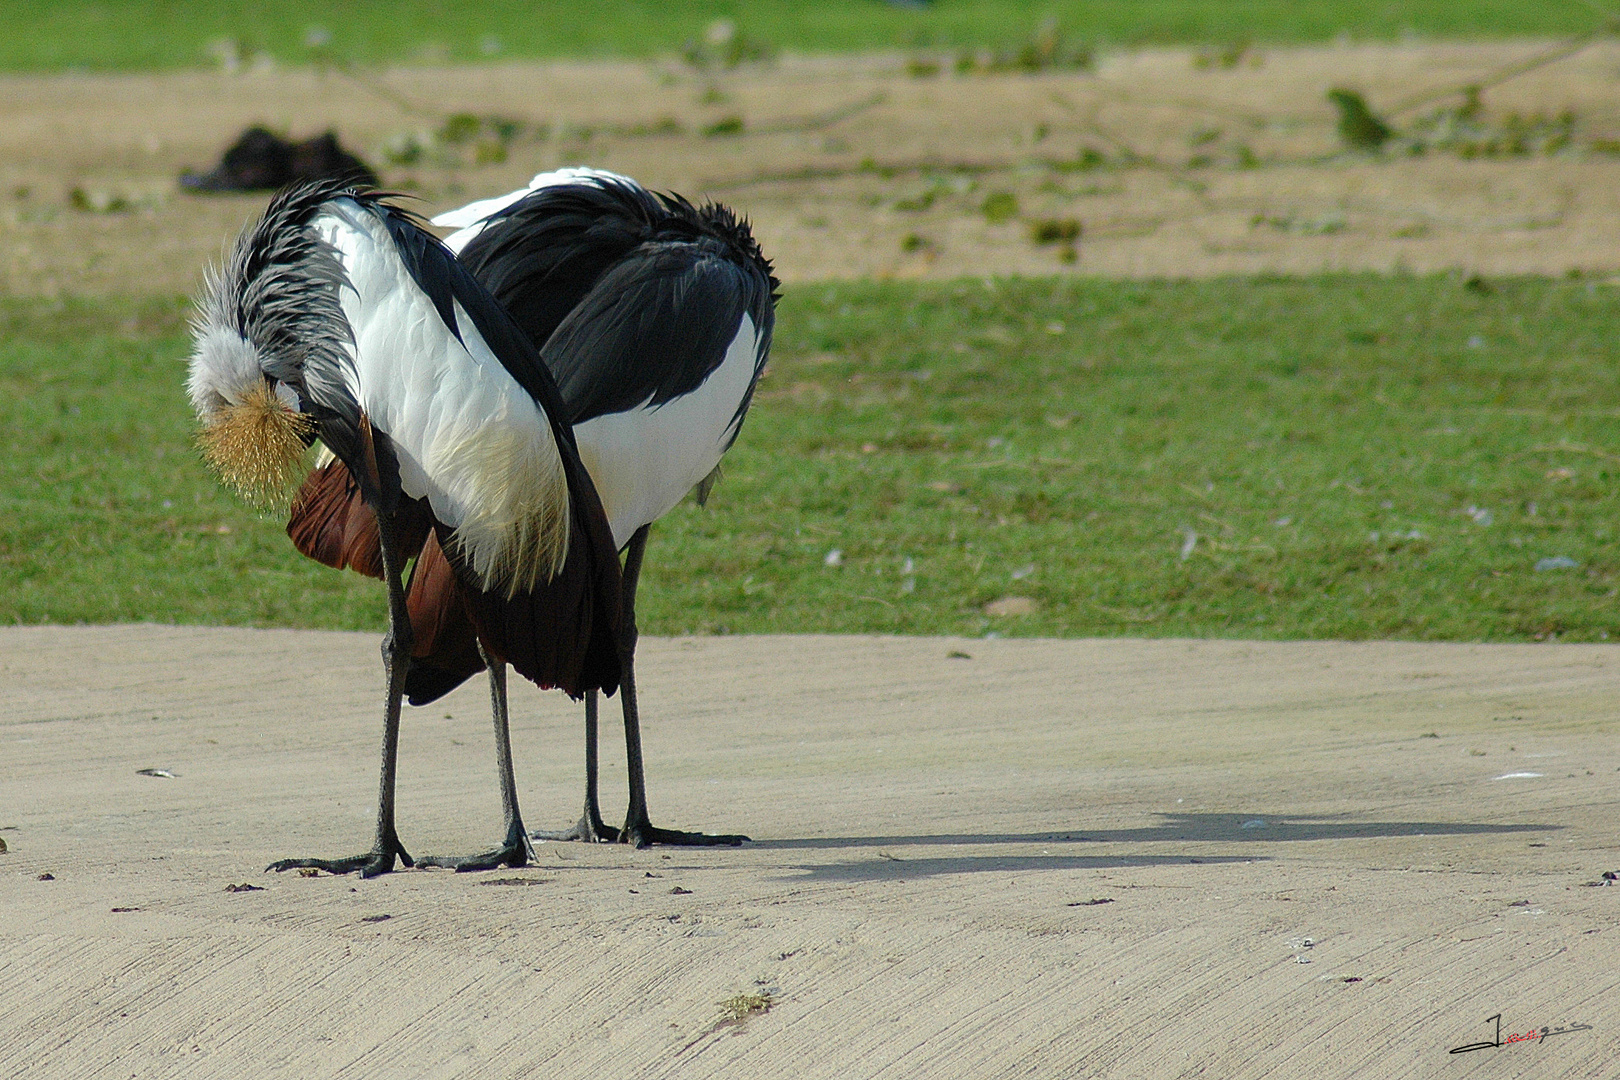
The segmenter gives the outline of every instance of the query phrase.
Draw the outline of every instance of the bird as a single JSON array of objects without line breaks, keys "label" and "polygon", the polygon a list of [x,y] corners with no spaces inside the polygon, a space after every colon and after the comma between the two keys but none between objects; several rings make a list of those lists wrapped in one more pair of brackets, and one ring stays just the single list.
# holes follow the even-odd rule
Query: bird
[{"label": "bird", "polygon": [[691,492],[706,501],[723,456],[737,438],[769,355],[780,284],[746,220],[721,203],[694,205],[677,194],[655,194],[625,175],[577,166],[535,176],[527,187],[436,216],[433,225],[458,228],[445,243],[537,343],[567,405],[582,459],[597,486],[617,544],[625,555],[620,697],[626,738],[629,801],[624,828],[611,831],[601,819],[596,790],[596,694],[586,694],[587,803],[580,822],[564,833],[537,835],[646,844],[739,844],[747,837],[684,832],[656,827],[649,821],[634,676],[635,596],[650,526]]},{"label": "bird", "polygon": [[[601,817],[597,785],[598,694],[585,694],[586,792],[582,819],[565,832],[537,832],[534,838],[672,844],[741,844],[747,837],[684,832],[654,826],[649,818],[634,676],[635,596],[650,526],[691,491],[706,499],[723,455],[736,439],[769,354],[779,283],[745,220],[721,204],[694,205],[677,195],[652,193],[629,177],[597,169],[570,168],[537,175],[527,187],[436,216],[433,224],[457,229],[445,243],[535,342],[562,395],[580,454],[602,500],[616,546],[624,554],[620,694],[626,740],[629,803],[623,828],[609,827]],[[419,628],[417,657],[407,689],[412,704],[427,704],[477,672],[467,622],[457,616],[457,581],[444,570],[430,544],[418,561],[410,590],[410,608]],[[364,516],[357,500],[334,476],[323,478],[331,502],[345,501],[356,516]]]},{"label": "bird", "polygon": [[[289,508],[289,526],[317,556],[385,579],[390,611],[382,651],[386,691],[376,836],[369,852],[344,858],[286,858],[268,869],[308,868],[371,877],[404,866],[437,865],[463,870],[522,865],[534,856],[517,802],[505,704],[506,665],[543,686],[557,686],[573,696],[617,689],[620,677],[621,573],[608,519],[579,455],[558,388],[527,336],[422,221],[374,189],[328,180],[285,188],[243,233],[198,300],[188,383],[204,457],[223,482],[250,497],[270,504],[303,481]],[[417,646],[402,567],[414,558],[413,582],[428,551],[438,572],[455,582],[456,612],[490,681],[506,836],[496,849],[479,855],[412,858],[397,834],[394,797],[401,707]],[[331,459],[306,475],[307,451],[317,439]]]}]

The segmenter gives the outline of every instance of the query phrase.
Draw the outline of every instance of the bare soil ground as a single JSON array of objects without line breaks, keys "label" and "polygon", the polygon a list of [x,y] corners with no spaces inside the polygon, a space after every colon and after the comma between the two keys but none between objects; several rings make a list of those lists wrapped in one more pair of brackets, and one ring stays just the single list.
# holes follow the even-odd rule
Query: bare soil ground
[{"label": "bare soil ground", "polygon": [[[1599,152],[1470,161],[1448,153],[1377,159],[1341,153],[1326,89],[1351,85],[1403,125],[1431,106],[1397,109],[1429,92],[1480,80],[1547,50],[1547,42],[1278,49],[1243,57],[1235,68],[1199,67],[1185,49],[1106,56],[1095,73],[912,78],[903,57],[790,58],[771,66],[710,75],[667,64],[574,64],[398,69],[363,77],[307,71],[0,78],[0,291],[23,294],[184,292],[262,199],[188,197],[174,183],[182,167],[206,168],[246,124],[264,122],[300,137],[331,127],[375,162],[389,143],[437,128],[448,114],[502,115],[526,124],[500,163],[476,165],[471,147],[431,147],[416,166],[382,165],[386,182],[418,191],[430,212],[519,185],[537,170],[583,162],[627,172],[652,185],[727,200],[750,214],[788,281],[850,276],[1080,273],[1131,277],[1359,269],[1424,271],[1457,267],[1492,274],[1615,270],[1620,260],[1620,157]],[[1602,43],[1485,92],[1489,118],[1574,111],[1581,139],[1620,137],[1620,44]],[[1075,264],[1060,262],[1061,247],[1031,242],[1032,220],[1075,218],[1085,229]],[[996,191],[1016,196],[1019,214],[994,224],[980,210]],[[1116,164],[1089,171],[1062,171],[1089,147]],[[703,130],[735,116],[743,133],[708,137]]]},{"label": "bare soil ground", "polygon": [[[1613,647],[824,638],[644,640],[642,676],[654,816],[670,825],[752,833],[745,849],[671,851],[543,845],[539,867],[480,875],[409,871],[372,882],[260,874],[274,857],[356,851],[370,837],[377,735],[378,644],[372,636],[170,627],[0,629],[0,1017],[0,1076],[1041,1076],[1600,1076],[1620,1051],[1620,888],[1589,886],[1620,866],[1615,807],[1620,656]],[[176,172],[209,164],[243,125],[263,120],[301,136],[330,126],[368,153],[451,112],[500,113],[552,125],[548,139],[518,139],[503,164],[385,168],[434,210],[515,186],[541,167],[588,161],[749,211],[787,278],[1073,272],[1125,276],[1458,267],[1494,273],[1616,268],[1620,161],[1597,155],[1468,162],[1448,155],[1380,161],[1338,155],[1325,88],[1356,84],[1379,106],[1485,75],[1542,47],[1512,44],[1268,51],[1258,67],[1199,71],[1185,51],[1112,57],[1097,74],[911,79],[899,59],[803,60],[710,78],[654,65],[565,65],[387,72],[381,96],[340,75],[310,72],[0,79],[0,291],[27,294],[183,293],[261,199],[181,196]],[[412,850],[466,852],[493,843],[498,826],[483,690],[476,685],[406,719],[399,817]],[[578,812],[579,716],[563,699],[521,686],[513,696],[520,783],[532,826],[562,825]],[[1588,133],[1620,132],[1620,50],[1605,45],[1486,94],[1499,113],[1575,110]],[[1030,218],[1077,216],[1086,230],[1074,265],[1027,239]],[[1065,173],[1039,163],[1124,146],[1162,165]],[[1189,155],[1240,140],[1269,165],[1185,169]],[[1497,1013],[1505,1036],[1550,1026],[1554,1037],[1452,1056],[1447,1049],[1488,1038]],[[993,226],[978,208],[1002,189],[1019,198],[1019,217]],[[698,127],[741,115],[743,135],[705,138]],[[737,1019],[722,1003],[749,999],[771,1007]],[[610,740],[605,775],[623,769]]]},{"label": "bare soil ground", "polygon": [[[488,874],[406,871],[373,881],[260,873],[277,856],[348,853],[369,839],[377,736],[378,642],[368,635],[137,626],[0,629],[0,834],[10,851],[0,857],[0,1077],[223,1076],[752,1077],[1609,1076],[1620,1044],[1620,888],[1589,886],[1620,865],[1615,818],[1620,653],[1614,647],[821,638],[645,639],[643,672],[654,814],[668,824],[752,833],[746,848],[672,851],[543,844],[538,866]],[[407,713],[399,823],[413,851],[467,851],[493,843],[499,828],[483,689],[470,684],[436,707]],[[580,724],[576,707],[523,685],[513,703],[520,786],[531,825],[561,825],[577,811]],[[1504,1036],[1551,1027],[1547,1040],[1450,1055],[1449,1048],[1492,1038],[1496,1013]],[[734,1019],[721,1003],[748,997],[770,1009]],[[617,778],[623,757],[610,739],[604,767]]]}]

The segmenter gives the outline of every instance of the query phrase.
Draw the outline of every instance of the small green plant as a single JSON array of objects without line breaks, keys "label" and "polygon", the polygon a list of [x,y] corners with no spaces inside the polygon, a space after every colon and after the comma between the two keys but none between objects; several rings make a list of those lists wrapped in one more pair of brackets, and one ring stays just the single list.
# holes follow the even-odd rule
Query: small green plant
[{"label": "small green plant", "polygon": [[1337,131],[1347,147],[1358,150],[1378,150],[1393,137],[1394,132],[1385,122],[1375,115],[1359,92],[1343,88],[1329,90],[1327,95],[1338,111]]},{"label": "small green plant", "polygon": [[1072,218],[1037,219],[1030,223],[1030,234],[1032,242],[1038,245],[1071,244],[1075,243],[1081,235],[1082,227],[1080,220]]},{"label": "small green plant", "polygon": [[990,224],[1001,224],[1016,218],[1019,212],[1019,203],[1016,195],[1006,191],[997,191],[989,194],[983,201],[980,208],[983,215]]},{"label": "small green plant", "polygon": [[718,19],[708,25],[702,40],[689,40],[682,49],[682,57],[692,67],[700,71],[735,69],[745,63],[757,63],[772,60],[777,52],[776,47],[768,41],[745,34],[730,19]]},{"label": "small green plant", "polygon": [[[1038,247],[1057,246],[1059,262],[1078,262],[1081,255],[1081,222],[1073,217],[1048,217],[1029,224],[1029,237]],[[1063,325],[1059,321],[1049,325]]]},{"label": "small green plant", "polygon": [[73,187],[69,193],[69,205],[77,211],[100,214],[116,214],[129,213],[136,208],[134,202],[122,194],[100,189],[89,189],[82,187]]},{"label": "small green plant", "polygon": [[1342,211],[1334,210],[1316,217],[1304,217],[1293,214],[1275,215],[1256,214],[1250,219],[1251,228],[1266,228],[1296,236],[1312,236],[1329,235],[1345,231],[1348,223]]},{"label": "small green plant", "polygon": [[938,188],[931,187],[914,197],[902,198],[895,201],[894,207],[897,211],[906,212],[921,212],[930,209],[934,204],[939,194]]},{"label": "small green plant", "polygon": [[1053,170],[1062,173],[1089,172],[1107,167],[1110,163],[1107,154],[1093,147],[1085,146],[1080,149],[1074,158],[1070,159],[1052,161],[1048,163]]},{"label": "small green plant", "polygon": [[479,134],[483,127],[483,122],[479,117],[468,113],[457,113],[446,118],[439,129],[438,136],[442,141],[454,145],[465,143],[470,141]]},{"label": "small green plant", "polygon": [[1260,55],[1252,51],[1252,43],[1246,40],[1239,40],[1222,45],[1201,47],[1194,52],[1192,62],[1193,67],[1198,70],[1234,70],[1247,61],[1249,67],[1260,67],[1262,62]]},{"label": "small green plant", "polygon": [[680,135],[686,131],[685,126],[675,117],[666,115],[650,123],[636,123],[625,126],[621,132],[625,137],[651,137]]},{"label": "small green plant", "polygon": [[495,114],[479,115],[460,111],[445,117],[435,128],[396,132],[382,144],[381,153],[384,159],[393,164],[407,166],[429,163],[447,167],[498,164],[507,161],[510,146],[525,134],[538,142],[549,134],[544,127],[529,129],[522,121]]},{"label": "small green plant", "polygon": [[739,1023],[752,1016],[765,1013],[771,1010],[775,1003],[774,997],[767,991],[751,994],[738,994],[721,1002],[720,1006],[723,1013],[724,1020],[730,1023]]},{"label": "small green plant", "polygon": [[[1460,102],[1440,108],[1414,121],[1407,136],[1410,153],[1447,152],[1465,159],[1554,155],[1580,146],[1577,137],[1577,115],[1570,108],[1553,115],[1538,113],[1527,115],[1511,112],[1495,120],[1488,115],[1478,86],[1465,89]],[[1585,148],[1603,154],[1606,140],[1590,139]]]},{"label": "small green plant", "polygon": [[954,66],[957,74],[1041,73],[1051,71],[1083,71],[1093,69],[1096,61],[1095,51],[1088,45],[1067,43],[1056,19],[1048,18],[1028,40],[1000,49],[967,49],[958,53]]},{"label": "small green plant", "polygon": [[737,136],[743,134],[746,124],[740,115],[732,114],[721,118],[714,122],[701,128],[701,134],[705,137],[711,138]]},{"label": "small green plant", "polygon": [[906,233],[900,243],[901,252],[908,254],[933,254],[936,250],[936,246],[932,240],[916,232]]}]

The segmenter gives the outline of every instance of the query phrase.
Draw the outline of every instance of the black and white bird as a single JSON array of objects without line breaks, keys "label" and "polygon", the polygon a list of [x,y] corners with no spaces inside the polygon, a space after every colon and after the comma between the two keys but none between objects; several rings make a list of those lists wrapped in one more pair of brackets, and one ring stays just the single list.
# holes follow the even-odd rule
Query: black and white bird
[{"label": "black and white bird", "polygon": [[[745,837],[682,832],[656,827],[649,821],[634,674],[636,588],[650,526],[695,489],[705,498],[723,456],[737,438],[771,346],[778,283],[747,222],[720,204],[694,205],[676,195],[654,194],[626,176],[577,167],[539,175],[526,188],[435,217],[433,224],[459,228],[445,243],[530,336],[558,384],[584,465],[595,482],[617,546],[624,553],[620,691],[626,740],[629,804],[623,829],[611,829],[601,818],[597,790],[597,695],[586,694],[586,806],[579,824],[556,837],[649,844],[737,844]],[[431,659],[420,670],[411,700],[435,691]],[[441,685],[472,674],[465,648],[459,664],[442,669]]]},{"label": "black and white bird", "polygon": [[[445,241],[536,345],[557,383],[579,452],[603,505],[615,544],[625,554],[619,646],[629,790],[625,827],[613,830],[601,818],[597,789],[598,696],[586,691],[586,807],[579,824],[562,834],[536,833],[537,837],[679,844],[737,844],[746,837],[682,832],[654,827],[649,820],[633,669],[636,638],[634,599],[649,526],[695,488],[704,496],[725,451],[734,443],[769,353],[778,283],[746,224],[721,205],[694,206],[675,195],[654,195],[626,176],[576,167],[536,176],[529,187],[438,216],[433,223],[460,229]],[[430,534],[413,569],[407,595],[415,646],[405,690],[412,704],[427,705],[477,672],[481,663],[474,628],[464,613],[463,584]],[[370,514],[343,463],[336,461],[306,481],[287,530],[301,550],[322,562],[377,574]]]},{"label": "black and white bird", "polygon": [[[620,679],[621,581],[616,545],[567,421],[570,413],[528,336],[446,248],[416,220],[377,194],[326,181],[283,191],[242,236],[199,302],[188,383],[206,457],[224,481],[252,495],[285,491],[304,474],[303,454],[317,438],[336,459],[306,479],[288,527],[306,554],[383,577],[389,594],[389,628],[382,649],[387,684],[376,839],[370,852],[344,859],[282,859],[270,869],[309,867],[368,876],[423,863],[468,869],[521,864],[533,855],[517,804],[505,713],[505,667],[574,695],[615,691]],[[506,837],[493,852],[466,858],[411,859],[395,831],[394,791],[401,702],[418,646],[401,569],[431,553],[439,572],[455,583],[456,609],[445,616],[465,627],[479,665],[489,671]]]}]

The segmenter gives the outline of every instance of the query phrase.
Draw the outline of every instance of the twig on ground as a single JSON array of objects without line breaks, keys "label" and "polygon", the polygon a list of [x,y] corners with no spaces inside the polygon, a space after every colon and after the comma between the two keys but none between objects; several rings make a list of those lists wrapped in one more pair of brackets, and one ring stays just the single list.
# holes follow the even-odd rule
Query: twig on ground
[{"label": "twig on ground", "polygon": [[1502,85],[1527,73],[1571,57],[1583,51],[1600,38],[1611,33],[1613,26],[1605,26],[1573,37],[1551,50],[1530,59],[1505,66],[1483,79],[1469,81],[1421,93],[1403,100],[1384,111],[1386,115],[1393,116],[1436,101],[1473,92],[1477,93]]},{"label": "twig on ground", "polygon": [[351,81],[363,89],[392,104],[406,114],[438,120],[444,120],[449,114],[443,111],[417,102],[374,77],[364,73],[348,60],[334,56],[323,56],[317,60],[317,69],[325,68]]},{"label": "twig on ground", "polygon": [[1535,446],[1506,455],[1510,459],[1539,454],[1558,453],[1572,453],[1590,456],[1613,462],[1620,462],[1620,455],[1590,447],[1574,444],[1561,443]]},{"label": "twig on ground", "polygon": [[748,135],[774,134],[825,130],[885,103],[888,99],[887,92],[878,92],[865,99],[838,107],[811,117],[785,120],[770,124],[748,128],[738,134]]}]

